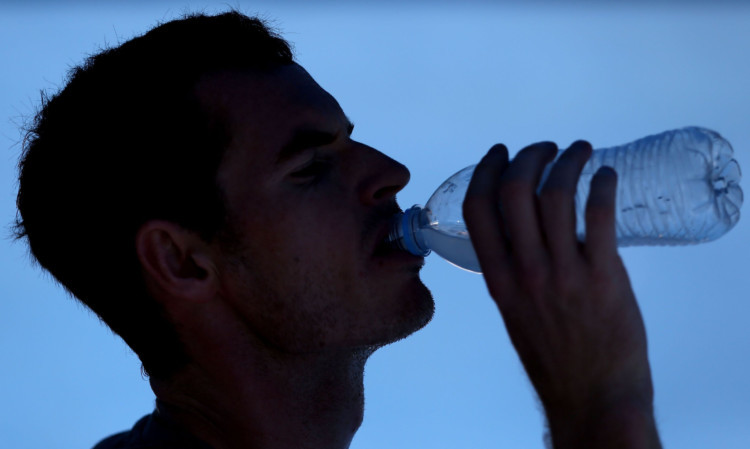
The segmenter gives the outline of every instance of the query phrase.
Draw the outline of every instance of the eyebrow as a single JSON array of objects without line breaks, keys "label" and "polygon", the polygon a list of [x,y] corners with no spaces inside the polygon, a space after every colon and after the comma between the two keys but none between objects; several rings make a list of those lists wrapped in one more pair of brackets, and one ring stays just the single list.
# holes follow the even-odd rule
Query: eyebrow
[{"label": "eyebrow", "polygon": [[[326,145],[335,141],[339,134],[313,129],[302,128],[295,131],[291,139],[282,148],[277,159],[277,164],[280,164],[309,148]],[[347,135],[351,135],[355,125],[347,118]]]}]

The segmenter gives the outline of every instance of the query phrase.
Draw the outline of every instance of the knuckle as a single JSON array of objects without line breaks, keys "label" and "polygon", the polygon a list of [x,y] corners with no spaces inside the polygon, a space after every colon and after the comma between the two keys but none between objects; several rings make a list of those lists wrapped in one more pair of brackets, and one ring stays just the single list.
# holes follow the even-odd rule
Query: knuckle
[{"label": "knuckle", "polygon": [[519,287],[528,294],[532,299],[543,300],[551,295],[558,297],[567,297],[575,294],[581,290],[581,283],[580,268],[575,263],[563,264],[553,266],[539,262],[535,263],[530,263],[523,269],[519,269],[515,276],[515,280]]},{"label": "knuckle", "polygon": [[564,294],[569,294],[578,291],[578,278],[575,274],[575,270],[569,265],[564,265],[557,268],[554,275],[553,280],[555,287],[555,291]]},{"label": "knuckle", "polygon": [[549,272],[543,264],[538,262],[530,262],[517,273],[517,281],[524,290],[534,297],[539,297],[544,295],[550,283],[550,276]]}]

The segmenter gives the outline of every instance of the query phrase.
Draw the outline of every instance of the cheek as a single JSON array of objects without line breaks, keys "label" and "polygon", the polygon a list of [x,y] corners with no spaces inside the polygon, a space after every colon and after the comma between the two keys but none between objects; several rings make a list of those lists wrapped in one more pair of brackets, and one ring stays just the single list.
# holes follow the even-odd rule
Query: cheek
[{"label": "cheek", "polygon": [[340,187],[325,185],[307,195],[288,193],[275,201],[258,201],[259,194],[253,204],[253,211],[245,209],[242,231],[251,247],[256,259],[265,260],[269,266],[264,271],[284,273],[287,278],[307,278],[309,283],[320,282],[324,279],[337,279],[336,283],[340,285],[345,281],[352,282],[362,277],[368,256],[367,244],[363,240],[363,220],[353,208],[350,195]]},{"label": "cheek", "polygon": [[314,351],[329,345],[335,345],[351,333],[353,327],[358,329],[361,325],[361,301],[350,273],[341,272],[340,268],[352,266],[335,259],[335,254],[327,258],[317,258],[305,253],[298,256],[283,254],[279,252],[259,271],[249,276],[251,286],[246,290],[249,310],[246,318],[255,330],[277,346],[291,352],[301,352]]},{"label": "cheek", "polygon": [[353,221],[344,219],[341,215],[327,214],[318,214],[314,216],[301,210],[299,214],[290,214],[283,219],[264,227],[265,231],[258,233],[255,244],[258,251],[269,255],[269,271],[283,272],[289,280],[302,280],[311,288],[318,284],[329,284],[334,282],[338,285],[357,277],[363,266],[363,245],[361,233]]},{"label": "cheek", "polygon": [[350,264],[363,253],[364,245],[362,231],[362,224],[358,223],[349,215],[344,213],[344,205],[334,210],[319,209],[306,214],[300,213],[290,222],[283,223],[280,228],[287,238],[286,246],[296,250],[299,261],[308,261],[312,264],[322,264],[329,265],[328,261],[338,260]]}]

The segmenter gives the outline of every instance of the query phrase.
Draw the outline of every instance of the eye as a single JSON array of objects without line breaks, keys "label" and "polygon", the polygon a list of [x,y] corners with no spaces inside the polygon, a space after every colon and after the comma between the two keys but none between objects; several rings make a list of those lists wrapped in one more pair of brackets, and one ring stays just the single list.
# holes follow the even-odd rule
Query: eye
[{"label": "eye", "polygon": [[331,162],[327,159],[315,157],[304,165],[290,174],[291,177],[299,181],[312,181],[320,179],[330,168]]}]

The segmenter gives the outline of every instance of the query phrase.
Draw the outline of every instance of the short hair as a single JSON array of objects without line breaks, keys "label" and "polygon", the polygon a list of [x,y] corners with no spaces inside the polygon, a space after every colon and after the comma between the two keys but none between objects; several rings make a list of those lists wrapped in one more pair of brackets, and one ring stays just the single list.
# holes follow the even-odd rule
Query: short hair
[{"label": "short hair", "polygon": [[215,177],[229,138],[228,124],[206,112],[195,92],[198,81],[204,76],[227,70],[265,71],[294,62],[291,46],[268,27],[264,21],[232,11],[216,15],[194,14],[156,26],[143,35],[87,58],[83,64],[70,70],[65,87],[51,96],[42,93],[42,104],[26,134],[19,164],[19,188],[17,197],[16,238],[26,238],[33,259],[98,316],[134,350],[149,375],[167,377],[188,361],[181,342],[156,301],[148,295],[135,248],[135,235],[142,224],[151,219],[165,219],[197,233],[208,242],[227,224],[224,199]]}]

